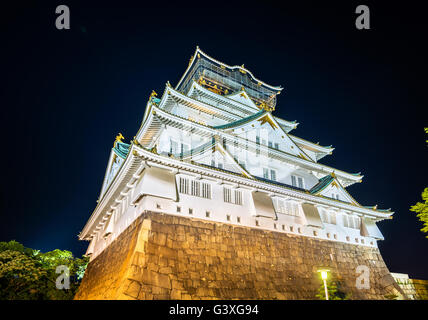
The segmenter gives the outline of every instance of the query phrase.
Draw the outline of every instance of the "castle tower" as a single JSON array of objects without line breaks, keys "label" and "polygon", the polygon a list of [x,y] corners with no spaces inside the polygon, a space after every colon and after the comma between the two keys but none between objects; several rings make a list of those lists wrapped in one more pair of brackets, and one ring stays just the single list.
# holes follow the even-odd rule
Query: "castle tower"
[{"label": "castle tower", "polygon": [[[284,89],[264,83],[243,66],[229,66],[212,58],[197,48],[184,74],[174,89],[168,82],[161,97],[152,92],[139,130],[130,144],[124,143],[121,134],[114,142],[97,206],[79,236],[80,240],[90,241],[87,252],[91,261],[75,299],[314,299],[321,284],[317,274],[319,268],[328,268],[332,278],[338,282],[341,290],[356,299],[383,299],[388,293],[404,297],[390,274],[378,250],[377,241],[384,239],[376,223],[391,218],[393,212],[372,206],[363,206],[348,193],[347,187],[362,180],[360,173],[350,173],[324,165],[318,161],[333,152],[334,148],[307,141],[291,134],[299,123],[274,116],[278,95]],[[356,286],[360,276],[367,276],[366,286]]]}]

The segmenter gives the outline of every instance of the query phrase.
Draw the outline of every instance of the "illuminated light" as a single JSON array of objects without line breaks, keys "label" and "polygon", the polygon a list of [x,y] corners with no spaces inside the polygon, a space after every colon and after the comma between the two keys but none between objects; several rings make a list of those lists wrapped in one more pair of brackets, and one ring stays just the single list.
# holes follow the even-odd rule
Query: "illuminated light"
[{"label": "illuminated light", "polygon": [[321,271],[321,278],[324,280],[326,280],[328,276],[328,275],[327,271]]}]

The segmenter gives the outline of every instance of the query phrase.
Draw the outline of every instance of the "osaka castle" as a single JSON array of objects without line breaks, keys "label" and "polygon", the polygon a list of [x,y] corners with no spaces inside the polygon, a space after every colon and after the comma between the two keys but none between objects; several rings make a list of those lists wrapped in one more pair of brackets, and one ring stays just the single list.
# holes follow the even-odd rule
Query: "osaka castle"
[{"label": "osaka castle", "polygon": [[[305,140],[295,135],[299,123],[277,117],[274,110],[281,108],[280,97],[283,87],[268,84],[257,78],[244,66],[231,66],[214,59],[197,47],[182,77],[174,87],[168,81],[161,95],[153,91],[147,102],[140,128],[132,140],[126,143],[121,133],[116,137],[111,150],[97,205],[78,238],[89,242],[87,252],[90,262],[77,298],[189,299],[198,298],[311,298],[306,291],[318,291],[317,267],[328,267],[333,278],[343,281],[341,286],[361,298],[379,298],[388,292],[384,277],[391,279],[376,244],[384,238],[376,223],[390,218],[394,212],[360,204],[347,190],[350,185],[362,182],[363,174],[344,171],[322,164],[322,158],[332,155],[334,148]],[[356,272],[353,267],[361,264],[369,266],[372,288],[365,291],[355,289]],[[115,290],[101,287],[106,281],[100,273],[109,267]],[[290,289],[287,280],[304,287],[309,290]],[[272,283],[284,282],[282,288],[272,289]],[[117,271],[127,269],[126,276]],[[211,280],[211,286],[203,286]]]}]

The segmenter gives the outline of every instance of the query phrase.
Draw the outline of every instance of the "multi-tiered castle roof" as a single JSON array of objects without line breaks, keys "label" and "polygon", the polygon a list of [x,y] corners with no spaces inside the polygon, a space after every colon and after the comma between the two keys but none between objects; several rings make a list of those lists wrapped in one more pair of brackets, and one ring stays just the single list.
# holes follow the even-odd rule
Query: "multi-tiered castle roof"
[{"label": "multi-tiered castle roof", "polygon": [[[297,232],[303,236],[321,237],[327,240],[350,242],[361,245],[376,245],[376,240],[383,238],[375,223],[392,216],[393,212],[360,205],[347,191],[347,187],[362,180],[363,176],[359,173],[350,173],[319,163],[322,158],[333,153],[334,147],[322,146],[290,134],[299,124],[295,121],[284,120],[274,115],[278,95],[283,89],[277,86],[271,86],[259,80],[243,66],[229,66],[212,58],[197,48],[190,61],[187,69],[174,89],[168,82],[161,97],[153,91],[148,101],[140,129],[130,144],[123,143],[123,137],[117,137],[111,153],[98,204],[80,235],[80,239],[92,240],[89,253],[102,251],[106,244],[123,231],[126,226],[144,210],[183,215],[184,211],[193,217],[209,219],[226,223],[235,223],[282,232]],[[104,240],[104,245],[96,245]]]}]

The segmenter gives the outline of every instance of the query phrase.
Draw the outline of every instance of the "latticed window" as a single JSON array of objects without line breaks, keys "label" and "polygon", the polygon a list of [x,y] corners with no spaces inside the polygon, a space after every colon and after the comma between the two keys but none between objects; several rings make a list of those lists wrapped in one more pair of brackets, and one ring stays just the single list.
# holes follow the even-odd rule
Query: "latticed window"
[{"label": "latticed window", "polygon": [[332,224],[336,224],[336,217],[335,212],[332,211],[320,210],[320,213],[322,222]]},{"label": "latticed window", "polygon": [[179,192],[185,194],[189,194],[189,179],[182,177],[180,177],[179,180]]},{"label": "latticed window", "polygon": [[211,199],[211,185],[208,183],[202,183],[202,197],[204,198]]},{"label": "latticed window", "polygon": [[292,175],[291,178],[292,186],[293,186],[297,187],[297,183],[296,176]]},{"label": "latticed window", "polygon": [[359,229],[360,227],[361,221],[360,217],[354,217],[354,228]]},{"label": "latticed window", "polygon": [[195,180],[192,180],[191,183],[191,195],[196,196],[200,196],[200,182]]},{"label": "latticed window", "polygon": [[240,190],[232,190],[231,188],[225,187],[223,189],[224,198],[224,202],[231,203],[239,205],[242,205],[243,201],[242,191]]},{"label": "latticed window", "polygon": [[304,188],[303,182],[303,178],[302,177],[298,177],[298,187],[302,189]]},{"label": "latticed window", "polygon": [[298,206],[298,204],[292,201],[287,201],[284,199],[277,198],[275,201],[276,209],[277,212],[289,215],[296,216],[300,216]]},{"label": "latticed window", "polygon": [[231,193],[231,189],[229,188],[224,187],[223,191],[224,195],[224,202],[231,203],[232,203]]},{"label": "latticed window", "polygon": [[270,172],[271,176],[271,180],[274,181],[276,181],[276,170],[271,169]]},{"label": "latticed window", "polygon": [[344,227],[355,228],[355,229],[359,229],[361,225],[361,218],[356,216],[352,216],[345,214],[344,217],[343,221],[344,223]]},{"label": "latticed window", "polygon": [[170,142],[170,153],[176,155],[178,152],[178,143],[176,141],[172,140]]},{"label": "latticed window", "polygon": [[235,195],[235,204],[240,205],[242,205],[242,192],[240,190],[236,190],[234,191]]},{"label": "latticed window", "polygon": [[344,227],[349,227],[348,220],[348,215],[344,214],[343,217],[343,223]]},{"label": "latticed window", "polygon": [[354,228],[354,221],[353,217],[349,216],[347,216],[348,218],[348,224],[349,228]]},{"label": "latticed window", "polygon": [[211,199],[211,185],[208,183],[203,182],[201,183],[200,181],[182,177],[180,177],[179,180],[179,192],[184,194],[188,194],[194,196],[202,197],[204,198]]},{"label": "latticed window", "polygon": [[286,206],[285,205],[285,201],[282,199],[276,199],[276,204],[277,212],[284,214],[287,214]]},{"label": "latticed window", "polygon": [[269,179],[269,170],[267,168],[263,168],[263,178],[268,179]]}]

